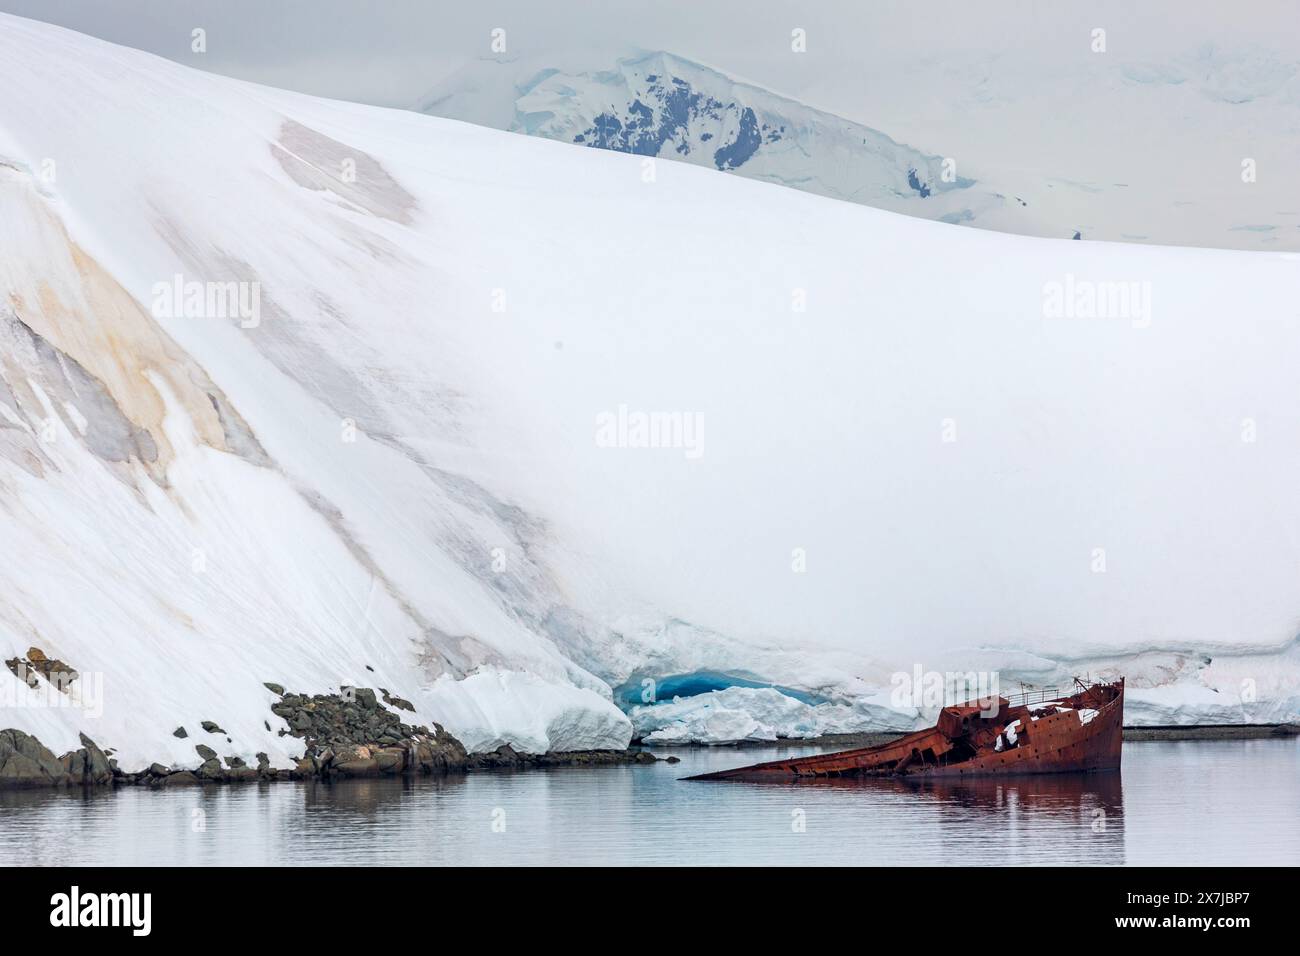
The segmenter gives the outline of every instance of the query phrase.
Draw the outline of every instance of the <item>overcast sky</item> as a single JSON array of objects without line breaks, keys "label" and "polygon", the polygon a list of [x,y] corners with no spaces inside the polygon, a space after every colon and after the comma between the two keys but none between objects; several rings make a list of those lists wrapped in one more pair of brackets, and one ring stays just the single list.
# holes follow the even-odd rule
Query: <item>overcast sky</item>
[{"label": "overcast sky", "polygon": [[[669,50],[869,123],[861,93],[868,85],[877,91],[903,68],[996,53],[1012,64],[1065,64],[1088,57],[1087,37],[1092,27],[1105,27],[1113,60],[1162,61],[1208,42],[1227,45],[1300,46],[1300,9],[1293,0],[1133,0],[1047,3],[1036,0],[820,0],[629,0],[538,2],[411,0],[0,0],[0,10],[51,22],[202,68],[303,92],[405,108],[461,62],[487,53],[491,29],[506,28],[511,55],[592,69],[632,47]],[[808,31],[807,55],[790,55],[790,30],[798,26]],[[197,26],[208,31],[207,54],[190,52],[190,33]]]}]

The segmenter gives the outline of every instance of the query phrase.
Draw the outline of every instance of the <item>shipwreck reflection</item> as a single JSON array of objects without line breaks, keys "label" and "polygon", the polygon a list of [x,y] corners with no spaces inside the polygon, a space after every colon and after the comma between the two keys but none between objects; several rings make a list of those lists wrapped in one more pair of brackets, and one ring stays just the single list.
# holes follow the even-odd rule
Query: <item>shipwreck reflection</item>
[{"label": "shipwreck reflection", "polygon": [[[1029,851],[1048,837],[1059,846],[1073,850],[1070,856],[1079,863],[1113,865],[1125,863],[1123,789],[1121,773],[1065,774],[963,779],[959,781],[889,781],[901,799],[925,800],[936,807],[935,824],[942,830],[962,831],[952,842],[962,852],[983,857],[962,862],[1012,863],[1029,862]],[[972,817],[979,817],[985,825],[972,829]]]},{"label": "shipwreck reflection", "polygon": [[[874,777],[856,778],[807,778],[779,783],[737,783],[730,786],[790,789],[803,792],[851,791],[874,805],[883,829],[902,819],[915,832],[925,832],[926,861],[967,865],[1041,863],[1044,845],[1055,847],[1060,859],[1087,865],[1119,865],[1125,863],[1123,784],[1121,771],[962,778],[958,780]],[[862,832],[865,853],[871,856],[885,834]]]}]

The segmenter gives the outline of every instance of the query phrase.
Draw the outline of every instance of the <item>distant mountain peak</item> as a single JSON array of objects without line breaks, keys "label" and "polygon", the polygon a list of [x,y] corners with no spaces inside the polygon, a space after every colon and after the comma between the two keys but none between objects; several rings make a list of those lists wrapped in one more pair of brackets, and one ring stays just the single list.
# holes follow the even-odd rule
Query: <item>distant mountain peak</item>
[{"label": "distant mountain peak", "polygon": [[1040,231],[1027,220],[1023,205],[967,175],[958,175],[954,161],[897,141],[881,131],[730,76],[719,70],[663,50],[637,53],[617,59],[610,69],[568,71],[558,68],[476,61],[429,94],[419,105],[422,111],[588,147],[677,160],[924,218],[1027,232]]}]

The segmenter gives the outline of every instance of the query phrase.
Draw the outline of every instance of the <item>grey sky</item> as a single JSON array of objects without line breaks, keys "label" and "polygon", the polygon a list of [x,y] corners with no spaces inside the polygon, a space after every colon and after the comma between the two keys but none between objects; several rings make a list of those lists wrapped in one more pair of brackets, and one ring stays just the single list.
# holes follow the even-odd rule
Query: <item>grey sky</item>
[{"label": "grey sky", "polygon": [[[992,54],[1011,64],[1063,65],[1088,54],[1083,38],[1094,25],[1107,28],[1113,57],[1157,62],[1203,43],[1288,45],[1293,53],[1300,42],[1300,14],[1290,0],[1112,2],[1108,0],[1066,5],[1016,0],[983,3],[901,0],[818,2],[779,0],[629,0],[556,2],[467,0],[0,0],[0,10],[54,23],[212,71],[314,94],[404,108],[460,63],[486,52],[492,27],[506,28],[512,54],[566,64],[581,56],[583,68],[596,68],[630,47],[669,50],[869,123],[861,91],[886,85],[899,67]],[[791,56],[788,35],[795,25],[808,30],[808,55]],[[208,53],[190,53],[190,31],[198,25],[208,30]]]}]

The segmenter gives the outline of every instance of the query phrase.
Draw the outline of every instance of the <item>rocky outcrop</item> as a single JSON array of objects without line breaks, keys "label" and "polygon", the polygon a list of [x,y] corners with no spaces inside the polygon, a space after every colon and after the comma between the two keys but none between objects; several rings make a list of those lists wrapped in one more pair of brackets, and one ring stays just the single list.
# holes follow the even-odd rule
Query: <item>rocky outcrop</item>
[{"label": "rocky outcrop", "polygon": [[0,732],[0,786],[11,788],[46,787],[66,785],[72,781],[69,773],[57,758],[35,738],[20,731],[9,729]]},{"label": "rocky outcrop", "polygon": [[50,658],[37,647],[30,647],[25,658],[14,657],[5,661],[6,667],[16,676],[32,687],[38,686],[37,674],[46,679],[51,685],[60,691],[66,693],[71,684],[80,676],[72,666],[56,658]]},{"label": "rocky outcrop", "polygon": [[555,767],[594,766],[633,764],[652,764],[661,759],[647,751],[589,751],[534,754],[519,753],[506,744],[493,751],[470,755],[464,769],[473,770],[525,769]]},{"label": "rocky outcrop", "polygon": [[87,785],[100,785],[112,783],[115,773],[115,768],[106,753],[84,734],[80,734],[80,740],[83,745],[81,749],[68,753],[59,759],[71,778],[71,782]]},{"label": "rocky outcrop", "polygon": [[91,740],[82,733],[80,737],[83,747],[56,758],[39,740],[18,730],[8,729],[0,731],[0,788],[54,787],[76,785],[100,785],[113,782],[114,769],[108,756]]},{"label": "rocky outcrop", "polygon": [[[433,773],[466,768],[469,757],[460,742],[440,726],[405,725],[397,715],[380,705],[373,689],[346,687],[338,694],[309,696],[285,693],[270,709],[288,723],[290,731],[280,731],[305,739],[304,755],[291,774],[296,777],[371,777],[415,773]],[[385,702],[392,705],[393,699],[384,691]]]},{"label": "rocky outcrop", "polygon": [[[108,754],[87,736],[81,734],[82,747],[57,758],[34,737],[14,729],[0,731],[0,788],[79,786],[133,784],[157,788],[256,781],[385,777],[465,771],[656,762],[654,755],[636,751],[603,751],[533,755],[518,753],[507,745],[489,753],[469,755],[459,741],[439,725],[408,725],[383,705],[413,710],[408,702],[381,689],[382,705],[373,689],[345,687],[338,694],[318,695],[287,694],[279,684],[265,684],[282,698],[270,707],[289,727],[279,733],[303,739],[304,753],[291,770],[272,769],[267,753],[258,753],[256,768],[237,755],[221,755],[210,744],[195,744],[198,768],[178,768],[155,762],[142,772],[122,773]],[[211,734],[225,733],[214,721],[200,723]],[[184,728],[177,728],[175,736],[185,738]]]},{"label": "rocky outcrop", "polygon": [[385,688],[379,688],[385,704],[394,708],[411,712],[414,712],[415,708],[411,702],[403,698],[391,695]]}]

